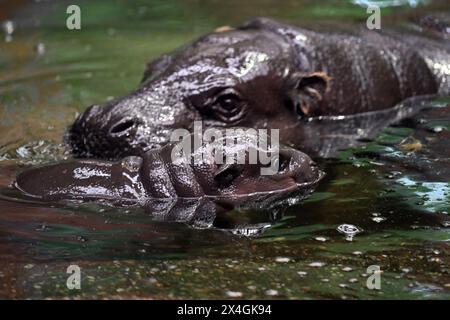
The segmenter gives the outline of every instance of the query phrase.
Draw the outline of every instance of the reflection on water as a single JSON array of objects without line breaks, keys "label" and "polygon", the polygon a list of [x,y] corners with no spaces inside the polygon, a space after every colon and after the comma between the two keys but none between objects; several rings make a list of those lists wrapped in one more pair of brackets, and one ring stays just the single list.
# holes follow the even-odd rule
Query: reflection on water
[{"label": "reflection on water", "polygon": [[[0,298],[68,297],[229,298],[227,291],[238,292],[245,298],[450,298],[449,241],[450,111],[448,97],[425,104],[433,107],[415,115],[410,119],[382,130],[393,115],[330,122],[330,126],[310,126],[311,145],[320,150],[319,155],[336,158],[318,160],[327,175],[314,194],[303,202],[278,210],[224,210],[196,204],[184,205],[184,212],[174,206],[117,209],[97,204],[50,204],[30,202],[19,198],[9,186],[17,173],[27,167],[63,159],[69,157],[60,141],[65,128],[86,106],[120,96],[137,86],[147,61],[221,25],[235,25],[250,17],[267,15],[287,21],[310,23],[349,20],[364,23],[367,16],[364,7],[345,2],[327,1],[319,5],[309,1],[233,1],[226,2],[168,1],[116,1],[114,7],[99,1],[79,1],[83,13],[82,31],[69,32],[64,28],[66,3],[60,1],[53,3],[1,4],[2,35],[0,47]],[[216,212],[211,229],[184,223],[200,209]],[[82,271],[82,291],[68,290],[66,269],[71,264],[78,264]],[[366,289],[367,269],[371,265],[379,265],[383,271],[381,291]],[[417,1],[384,1],[384,15],[410,10],[405,5],[417,5],[416,10],[425,10]],[[351,242],[339,230],[341,225],[351,225],[362,231],[354,235]],[[427,1],[427,7],[442,8],[444,1]],[[332,136],[334,131],[349,128],[345,138]],[[420,147],[406,146],[404,141],[420,141]]]}]

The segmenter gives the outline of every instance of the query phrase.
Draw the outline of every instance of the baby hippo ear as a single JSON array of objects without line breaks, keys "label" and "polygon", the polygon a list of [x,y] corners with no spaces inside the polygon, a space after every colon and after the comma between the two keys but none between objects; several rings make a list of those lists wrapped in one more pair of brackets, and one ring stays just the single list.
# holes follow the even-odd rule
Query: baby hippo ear
[{"label": "baby hippo ear", "polygon": [[295,110],[299,115],[308,117],[321,115],[320,105],[329,87],[331,79],[325,72],[301,73],[299,72],[292,74],[290,84],[289,96],[294,106]]}]

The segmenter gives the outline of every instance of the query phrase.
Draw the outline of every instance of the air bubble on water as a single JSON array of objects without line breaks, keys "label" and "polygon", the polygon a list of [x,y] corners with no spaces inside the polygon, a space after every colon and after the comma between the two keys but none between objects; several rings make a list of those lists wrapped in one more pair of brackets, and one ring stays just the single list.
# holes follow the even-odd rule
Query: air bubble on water
[{"label": "air bubble on water", "polygon": [[353,270],[351,267],[346,267],[342,268],[342,271],[349,272]]},{"label": "air bubble on water", "polygon": [[438,126],[431,128],[431,131],[435,133],[439,133],[445,130],[445,127],[439,126]]},{"label": "air bubble on water", "polygon": [[278,295],[278,291],[273,289],[268,289],[270,290],[266,290],[265,293],[266,295],[270,296],[274,296]]},{"label": "air bubble on water", "polygon": [[5,33],[5,34],[10,35],[14,32],[15,28],[13,21],[9,20],[7,20],[2,23],[2,28]]},{"label": "air bubble on water", "polygon": [[41,56],[45,54],[45,47],[44,43],[40,42],[35,45],[34,49],[37,55]]},{"label": "air bubble on water", "polygon": [[314,239],[317,241],[324,242],[328,240],[327,238],[323,237],[315,237]]},{"label": "air bubble on water", "polygon": [[337,231],[344,234],[347,241],[352,241],[354,236],[359,233],[363,231],[362,229],[354,225],[348,224],[342,224],[337,227]]},{"label": "air bubble on water", "polygon": [[226,291],[225,293],[228,297],[233,298],[238,298],[243,296],[243,293],[238,291]]},{"label": "air bubble on water", "polygon": [[290,262],[291,259],[287,257],[278,257],[274,260],[277,262],[281,263],[285,263]]},{"label": "air bubble on water", "polygon": [[5,42],[10,42],[12,39],[12,33],[14,32],[15,28],[15,26],[13,22],[9,20],[7,20],[2,23],[2,29],[5,34]]},{"label": "air bubble on water", "polygon": [[299,271],[296,273],[302,277],[303,277],[307,275],[307,272],[303,271]]},{"label": "air bubble on water", "polygon": [[319,268],[325,266],[325,263],[323,262],[313,262],[309,264],[310,267]]}]

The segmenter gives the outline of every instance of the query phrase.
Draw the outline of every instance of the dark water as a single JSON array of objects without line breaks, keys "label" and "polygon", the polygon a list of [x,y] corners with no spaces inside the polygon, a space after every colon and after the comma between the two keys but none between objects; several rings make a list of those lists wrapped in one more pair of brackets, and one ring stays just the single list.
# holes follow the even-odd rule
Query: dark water
[{"label": "dark water", "polygon": [[[163,298],[353,298],[431,298],[448,299],[450,295],[449,245],[450,237],[450,116],[449,97],[433,101],[428,109],[408,120],[387,128],[374,139],[357,148],[341,151],[336,159],[317,159],[328,174],[315,193],[304,202],[288,207],[284,213],[257,211],[229,213],[230,226],[272,225],[262,233],[248,237],[217,229],[197,229],[182,223],[160,221],[142,209],[115,209],[94,204],[53,206],[12,199],[17,195],[9,187],[16,173],[28,166],[50,162],[67,157],[61,139],[65,127],[88,105],[101,102],[123,94],[137,86],[147,61],[219,26],[235,25],[248,18],[262,15],[304,23],[351,21],[365,24],[365,8],[346,1],[266,1],[259,1],[151,1],[114,1],[78,1],[82,9],[82,31],[68,31],[65,27],[66,3],[35,3],[24,1],[1,3],[0,20],[13,22],[5,25],[0,44],[0,287],[0,298],[128,297]],[[68,290],[66,268],[72,264],[80,265],[82,273],[82,290]],[[381,267],[381,290],[370,290],[366,287],[367,269],[371,264]],[[384,7],[382,17],[409,12],[417,1],[397,1],[406,5]],[[352,224],[363,230],[350,241],[336,229],[343,224]],[[444,2],[426,1],[423,11],[442,7]]]}]

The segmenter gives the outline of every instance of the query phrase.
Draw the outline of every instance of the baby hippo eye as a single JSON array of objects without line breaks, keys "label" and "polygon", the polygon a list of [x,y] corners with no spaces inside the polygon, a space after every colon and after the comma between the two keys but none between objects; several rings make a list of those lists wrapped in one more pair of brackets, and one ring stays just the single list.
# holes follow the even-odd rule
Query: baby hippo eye
[{"label": "baby hippo eye", "polygon": [[239,95],[233,92],[223,92],[223,93],[217,97],[211,106],[211,111],[215,117],[224,122],[230,123],[237,121],[242,117],[244,104],[242,100]]}]

